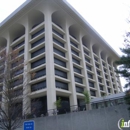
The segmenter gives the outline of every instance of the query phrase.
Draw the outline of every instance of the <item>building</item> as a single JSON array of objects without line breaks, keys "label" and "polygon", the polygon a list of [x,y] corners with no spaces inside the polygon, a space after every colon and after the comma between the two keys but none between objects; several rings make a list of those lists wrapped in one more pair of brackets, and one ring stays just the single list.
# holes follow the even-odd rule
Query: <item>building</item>
[{"label": "building", "polygon": [[[70,106],[74,105],[78,105],[82,104],[83,100],[83,91],[88,90],[91,96],[91,98],[100,97],[105,94],[107,95],[111,94],[118,93],[122,91],[120,81],[114,71],[116,66],[114,64],[115,59],[116,60],[120,58],[116,53],[96,31],[65,1],[59,0],[29,0],[22,5],[13,13],[3,21],[0,25],[0,47],[6,49],[6,53],[19,47],[20,53],[19,57],[23,57],[24,61],[28,63],[24,68],[28,70],[29,78],[30,79],[28,88],[25,88],[28,93],[28,98],[27,96],[25,100],[30,104],[31,109],[31,104],[34,100],[32,99],[39,99],[39,103],[43,104],[41,110],[44,111],[52,109],[56,107],[54,103],[59,97]],[[17,88],[21,89],[23,86],[22,82],[18,82]],[[31,73],[36,73],[35,78],[31,78]],[[24,74],[17,72],[24,76]],[[1,87],[3,87],[2,82],[1,83]]]}]

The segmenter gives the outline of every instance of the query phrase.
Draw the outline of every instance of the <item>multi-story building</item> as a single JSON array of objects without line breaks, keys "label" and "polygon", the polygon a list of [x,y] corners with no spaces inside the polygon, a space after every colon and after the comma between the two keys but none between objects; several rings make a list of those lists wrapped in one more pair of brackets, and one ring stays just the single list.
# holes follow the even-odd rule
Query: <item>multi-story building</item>
[{"label": "multi-story building", "polygon": [[[5,49],[0,51],[6,50],[7,54],[12,50],[18,48],[20,52],[19,57],[23,57],[24,61],[27,63],[23,68],[28,70],[29,82],[29,86],[25,88],[28,93],[28,95],[25,100],[30,104],[31,109],[31,104],[36,98],[42,104],[41,111],[49,110],[55,108],[54,102],[61,96],[62,101],[66,101],[70,106],[74,105],[78,105],[82,104],[84,96],[82,94],[84,90],[88,90],[91,96],[91,98],[100,97],[105,94],[107,95],[111,94],[118,93],[122,91],[120,81],[116,74],[114,70],[116,66],[113,61],[120,59],[118,55],[94,29],[65,1],[59,0],[28,0],[15,11],[0,24],[0,47]],[[23,82],[16,82],[17,89],[21,89],[23,86]],[[35,78],[31,78],[31,73],[36,73]],[[19,70],[18,74],[24,75],[23,71]],[[2,89],[2,80],[0,86]]]}]

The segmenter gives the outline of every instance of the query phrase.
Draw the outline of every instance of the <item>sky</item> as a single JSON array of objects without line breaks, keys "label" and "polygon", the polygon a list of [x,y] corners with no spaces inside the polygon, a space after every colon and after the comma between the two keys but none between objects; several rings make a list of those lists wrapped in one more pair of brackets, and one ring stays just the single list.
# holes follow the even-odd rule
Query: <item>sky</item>
[{"label": "sky", "polygon": [[[108,43],[120,56],[122,54],[119,48],[123,47],[123,35],[124,35],[126,30],[130,29],[128,24],[126,21],[130,14],[130,0],[66,0],[86,19],[86,20]],[[0,23],[19,6],[24,2],[27,0],[0,0]],[[124,84],[124,82],[126,81],[122,80],[122,84]]]}]

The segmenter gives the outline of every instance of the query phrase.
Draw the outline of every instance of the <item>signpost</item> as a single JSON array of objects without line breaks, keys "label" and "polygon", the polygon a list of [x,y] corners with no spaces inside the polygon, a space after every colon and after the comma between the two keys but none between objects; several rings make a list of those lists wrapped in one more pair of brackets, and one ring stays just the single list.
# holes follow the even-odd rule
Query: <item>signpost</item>
[{"label": "signpost", "polygon": [[23,124],[23,130],[35,130],[35,126],[34,121],[25,121]]}]

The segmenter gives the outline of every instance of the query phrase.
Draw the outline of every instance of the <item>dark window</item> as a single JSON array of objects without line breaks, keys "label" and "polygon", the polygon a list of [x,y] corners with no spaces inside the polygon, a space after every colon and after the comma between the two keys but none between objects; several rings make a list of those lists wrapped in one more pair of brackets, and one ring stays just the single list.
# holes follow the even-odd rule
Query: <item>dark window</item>
[{"label": "dark window", "polygon": [[78,56],[79,56],[79,53],[72,49],[71,48],[72,53]]},{"label": "dark window", "polygon": [[3,81],[2,77],[1,79],[0,77],[0,83],[4,82]]},{"label": "dark window", "polygon": [[85,50],[84,49],[84,53],[88,55],[89,57],[89,52]]},{"label": "dark window", "polygon": [[19,90],[14,90],[14,97],[19,96],[21,96],[23,94],[23,90],[21,89],[17,89]]},{"label": "dark window", "polygon": [[83,81],[82,78],[80,78],[76,76],[75,77],[75,82],[81,83],[82,85]]},{"label": "dark window", "polygon": [[56,81],[56,88],[65,89],[63,90],[68,90],[68,84],[60,81]]},{"label": "dark window", "polygon": [[89,73],[87,73],[88,77],[88,78],[93,79],[93,75]]},{"label": "dark window", "polygon": [[94,90],[90,90],[91,97],[92,96],[96,96],[96,92]]},{"label": "dark window", "polygon": [[18,55],[20,55],[24,53],[24,49],[23,49],[19,51]]},{"label": "dark window", "polygon": [[71,34],[70,34],[73,38],[77,40],[75,36]]},{"label": "dark window", "polygon": [[11,64],[12,68],[13,68],[23,63],[25,61],[23,60],[25,59],[21,58],[19,59],[15,62]]},{"label": "dark window", "polygon": [[62,38],[64,37],[62,34],[57,31],[53,29],[53,32]]},{"label": "dark window", "polygon": [[113,88],[115,88],[115,85],[113,83]]},{"label": "dark window", "polygon": [[108,92],[111,93],[111,89],[109,88],[108,87]]},{"label": "dark window", "polygon": [[67,73],[57,69],[55,69],[55,75],[62,77],[67,79]]},{"label": "dark window", "polygon": [[98,63],[98,58],[94,57],[94,58]]},{"label": "dark window", "polygon": [[114,82],[114,79],[112,79],[112,82]]},{"label": "dark window", "polygon": [[86,68],[91,71],[92,69],[90,66],[86,65]]},{"label": "dark window", "polygon": [[90,63],[90,59],[89,59],[85,57],[85,60],[89,63]]},{"label": "dark window", "polygon": [[22,79],[18,79],[13,82],[13,87],[17,86],[23,83],[23,79],[21,78]]},{"label": "dark window", "polygon": [[105,78],[108,79],[108,77],[109,76],[105,75]]},{"label": "dark window", "polygon": [[85,92],[84,91],[84,89],[80,87],[76,86],[76,92],[81,93]]},{"label": "dark window", "polygon": [[46,80],[32,85],[31,86],[31,92],[39,90],[46,88]]},{"label": "dark window", "polygon": [[84,46],[88,48],[89,47],[85,44],[87,43],[83,43]]},{"label": "dark window", "polygon": [[23,68],[21,68],[13,72],[14,76],[15,76],[19,75],[23,73]]},{"label": "dark window", "polygon": [[0,101],[2,101],[2,95],[0,95]]},{"label": "dark window", "polygon": [[111,74],[110,72],[111,76],[113,76],[112,72]]},{"label": "dark window", "polygon": [[106,82],[107,86],[109,86],[109,82],[107,80]]},{"label": "dark window", "polygon": [[22,35],[17,37],[13,40],[13,42],[17,40],[18,39],[24,35]]},{"label": "dark window", "polygon": [[109,70],[111,70],[111,67],[109,67]]},{"label": "dark window", "polygon": [[105,63],[102,63],[104,67],[105,67]]},{"label": "dark window", "polygon": [[45,47],[43,47],[38,50],[32,53],[31,54],[31,58],[35,57],[45,52]]},{"label": "dark window", "polygon": [[44,67],[44,69],[37,71],[36,72],[31,74],[31,79],[36,79],[45,75],[46,75],[46,69]]},{"label": "dark window", "polygon": [[78,48],[78,45],[75,43],[71,41],[70,42],[71,44],[77,48]]},{"label": "dark window", "polygon": [[24,45],[24,41],[21,42],[13,47],[12,50],[14,50],[18,48],[23,45]]},{"label": "dark window", "polygon": [[105,68],[104,71],[105,72],[107,72]]},{"label": "dark window", "polygon": [[64,47],[64,43],[63,43],[58,40],[54,38],[53,37],[53,41],[59,45],[63,47]]},{"label": "dark window", "polygon": [[34,68],[41,65],[45,63],[45,57],[43,58],[38,60],[32,63],[31,64],[31,68]]},{"label": "dark window", "polygon": [[98,78],[98,80],[101,84],[102,83],[102,79],[100,78]]},{"label": "dark window", "polygon": [[40,30],[33,34],[32,35],[31,37],[32,39],[39,35],[45,31],[44,27],[43,29]]},{"label": "dark window", "polygon": [[44,42],[45,40],[44,36],[43,38],[42,38],[31,44],[31,48],[32,48]]},{"label": "dark window", "polygon": [[55,24],[62,29],[62,28],[59,24],[55,23],[53,24]]},{"label": "dark window", "polygon": [[54,58],[54,63],[64,67],[66,67],[66,62],[60,60],[56,58]]},{"label": "dark window", "polygon": [[100,85],[99,84],[100,90],[104,91],[102,90],[104,90],[104,86]]},{"label": "dark window", "polygon": [[98,69],[99,67],[99,65],[97,64],[95,64]]},{"label": "dark window", "polygon": [[0,86],[0,92],[3,91],[3,86]]},{"label": "dark window", "polygon": [[89,81],[89,86],[94,88],[95,86],[94,87],[94,82]]},{"label": "dark window", "polygon": [[76,72],[80,74],[81,74],[81,69],[79,69],[75,67],[74,68],[74,72]]},{"label": "dark window", "polygon": [[102,75],[101,74],[98,70],[97,73],[98,75]]},{"label": "dark window", "polygon": [[54,48],[54,52],[64,57],[65,57],[65,53],[56,48]]},{"label": "dark window", "polygon": [[115,94],[118,92],[114,91]]},{"label": "dark window", "polygon": [[80,65],[80,61],[74,58],[72,58],[72,61],[75,62],[75,63]]}]

